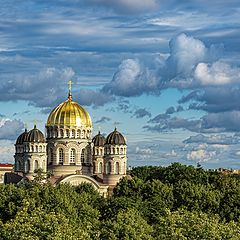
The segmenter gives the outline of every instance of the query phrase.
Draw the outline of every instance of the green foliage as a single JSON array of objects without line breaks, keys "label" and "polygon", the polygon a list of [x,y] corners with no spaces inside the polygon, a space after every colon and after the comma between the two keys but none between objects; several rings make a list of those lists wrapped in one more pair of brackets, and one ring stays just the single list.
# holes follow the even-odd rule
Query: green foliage
[{"label": "green foliage", "polygon": [[101,239],[112,240],[116,240],[120,239],[125,240],[148,240],[153,239],[152,236],[153,228],[147,223],[136,209],[131,209],[131,208],[126,211],[122,210],[121,210],[114,218],[110,219],[103,223],[101,238]]},{"label": "green foliage", "polygon": [[111,197],[105,199],[89,184],[82,184],[76,187],[65,184],[53,186],[42,178],[43,172],[38,172],[33,182],[26,183],[19,186],[13,185],[0,185],[0,239],[14,240],[19,239],[91,239],[95,240],[106,239],[140,239],[194,239],[240,239],[240,177],[235,175],[223,175],[215,171],[205,171],[200,166],[196,168],[175,163],[168,167],[144,167],[134,168],[130,177],[123,178],[116,186]]},{"label": "green foliage", "polygon": [[239,223],[232,222],[228,223],[221,222],[220,219],[217,215],[213,216],[203,213],[199,212],[177,211],[175,212],[169,212],[165,217],[161,217],[155,226],[155,231],[154,238],[161,240],[177,240],[181,239],[183,240],[187,239],[202,240],[213,240],[230,239],[235,240],[240,239],[240,227]]}]

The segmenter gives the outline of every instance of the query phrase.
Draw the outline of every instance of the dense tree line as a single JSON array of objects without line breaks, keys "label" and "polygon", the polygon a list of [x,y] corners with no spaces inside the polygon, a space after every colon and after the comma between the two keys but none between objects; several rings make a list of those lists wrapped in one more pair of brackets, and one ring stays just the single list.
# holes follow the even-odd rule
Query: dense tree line
[{"label": "dense tree line", "polygon": [[66,184],[62,184],[55,187],[49,184],[40,184],[42,177],[37,176],[36,181],[18,186],[14,185],[0,185],[0,239],[37,239],[87,239],[101,239],[112,240],[123,239],[130,240],[167,239],[171,240],[184,239],[217,239],[240,239],[240,180],[238,175],[224,175],[215,171],[206,171],[200,167],[196,168],[175,163],[168,167],[140,167],[132,169],[131,176],[123,178],[115,188],[112,196],[106,199],[100,196],[91,185],[85,184],[75,187]]}]

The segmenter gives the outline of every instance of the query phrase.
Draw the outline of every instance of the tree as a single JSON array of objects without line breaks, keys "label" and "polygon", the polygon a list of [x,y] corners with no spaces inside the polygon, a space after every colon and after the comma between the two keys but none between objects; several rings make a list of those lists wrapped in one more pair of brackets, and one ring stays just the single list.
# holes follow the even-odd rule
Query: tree
[{"label": "tree", "polygon": [[230,239],[235,240],[240,239],[240,227],[239,223],[233,223],[235,222],[227,223],[221,222],[219,216],[215,215],[209,215],[204,213],[198,212],[181,211],[171,212],[169,211],[167,215],[159,219],[159,220],[155,226],[154,238],[161,240],[177,240],[181,239],[183,240],[187,239],[200,240],[213,240]]},{"label": "tree", "polygon": [[149,240],[153,239],[151,235],[153,231],[153,228],[147,223],[136,209],[129,209],[125,211],[121,210],[115,217],[104,222],[102,228],[102,233],[100,237],[101,239],[112,240],[119,240],[117,239],[126,240]]}]

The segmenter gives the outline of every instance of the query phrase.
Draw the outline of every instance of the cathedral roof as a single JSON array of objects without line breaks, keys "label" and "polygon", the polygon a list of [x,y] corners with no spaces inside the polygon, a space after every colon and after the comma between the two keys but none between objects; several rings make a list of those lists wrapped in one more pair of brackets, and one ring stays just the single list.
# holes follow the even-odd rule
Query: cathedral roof
[{"label": "cathedral roof", "polygon": [[19,136],[16,141],[16,144],[20,145],[24,143],[22,142],[25,142],[28,135],[28,132],[26,128],[25,131],[21,134]]},{"label": "cathedral roof", "polygon": [[107,136],[105,144],[116,145],[126,145],[126,141],[122,134],[120,132],[119,133],[115,127],[115,130],[112,132]]},{"label": "cathedral roof", "polygon": [[45,138],[43,133],[38,129],[37,128],[35,124],[34,127],[34,128],[28,132],[27,136],[25,140],[27,142],[45,142]]},{"label": "cathedral roof", "polygon": [[94,146],[104,146],[105,142],[105,138],[100,132],[99,130],[99,132],[92,140],[92,141],[94,144]]},{"label": "cathedral roof", "polygon": [[72,96],[73,95],[69,94],[68,99],[64,102],[55,107],[50,114],[47,121],[47,126],[66,126],[87,127],[92,127],[92,122],[90,117],[87,111],[81,106],[76,102],[72,101]]}]

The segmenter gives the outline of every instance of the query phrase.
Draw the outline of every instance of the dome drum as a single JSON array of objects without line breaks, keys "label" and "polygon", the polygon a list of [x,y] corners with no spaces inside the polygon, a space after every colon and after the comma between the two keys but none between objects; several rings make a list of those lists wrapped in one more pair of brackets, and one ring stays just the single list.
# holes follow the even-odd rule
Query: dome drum
[{"label": "dome drum", "polygon": [[81,139],[91,139],[92,132],[92,128],[88,127],[87,128],[79,127],[73,127],[51,126],[46,126],[47,138],[47,139],[56,138],[60,139],[64,138]]}]

